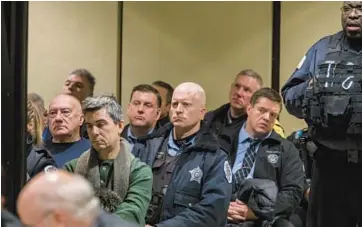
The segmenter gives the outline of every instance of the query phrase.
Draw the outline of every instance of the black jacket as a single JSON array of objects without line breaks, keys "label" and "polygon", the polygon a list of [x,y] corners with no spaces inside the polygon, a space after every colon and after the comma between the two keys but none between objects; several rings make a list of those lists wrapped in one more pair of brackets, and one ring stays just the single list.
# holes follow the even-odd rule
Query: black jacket
[{"label": "black jacket", "polygon": [[27,147],[28,151],[27,162],[27,173],[29,176],[29,178],[31,178],[37,174],[43,171],[49,171],[53,170],[58,167],[57,166],[52,156],[43,146],[39,147],[34,147],[31,142],[32,141],[28,141]]},{"label": "black jacket", "polygon": [[[295,131],[290,135],[286,138],[292,142],[299,151],[299,154],[302,160],[304,167],[304,173],[305,177],[304,184],[304,194],[310,188],[310,184],[312,176],[313,168],[313,160],[310,155],[309,146],[310,148],[309,143],[313,144],[308,135],[307,129],[303,129],[301,130]],[[305,208],[309,207],[308,206],[308,202],[305,197],[304,195],[302,201],[300,205]]]},{"label": "black jacket", "polygon": [[270,180],[258,179],[245,179],[242,188],[237,192],[236,197],[241,201],[245,202],[248,206],[254,213],[258,217],[264,220],[272,221],[274,216],[274,208],[277,200],[278,188],[275,182]]},{"label": "black jacket", "polygon": [[270,136],[261,142],[255,160],[255,166],[253,178],[266,179],[276,182],[279,191],[275,207],[274,214],[276,216],[289,216],[300,203],[302,199],[304,190],[304,179],[303,164],[299,156],[299,152],[293,144],[293,143],[281,137],[275,132],[273,131]]},{"label": "black jacket", "polygon": [[[193,145],[182,149],[171,178],[164,200],[160,223],[156,224],[157,227],[171,227],[175,226],[182,227],[218,227],[226,225],[226,217],[232,190],[231,178],[232,178],[227,155],[218,144],[216,135],[211,132],[200,130],[197,134]],[[158,152],[160,152],[163,143],[168,137],[173,127],[170,123],[163,131],[158,131],[158,136],[154,135],[143,143],[136,143],[133,149],[133,153],[143,161],[152,166]],[[202,171],[200,183],[192,179],[192,171]]]},{"label": "black jacket", "polygon": [[218,135],[220,146],[226,151],[230,154],[232,151],[232,146],[239,131],[242,126],[247,118],[247,114],[237,119],[232,122],[228,122],[228,112],[230,108],[230,103],[228,103],[223,105],[217,109],[210,111],[205,115],[204,120],[205,123],[203,127],[210,129]]}]

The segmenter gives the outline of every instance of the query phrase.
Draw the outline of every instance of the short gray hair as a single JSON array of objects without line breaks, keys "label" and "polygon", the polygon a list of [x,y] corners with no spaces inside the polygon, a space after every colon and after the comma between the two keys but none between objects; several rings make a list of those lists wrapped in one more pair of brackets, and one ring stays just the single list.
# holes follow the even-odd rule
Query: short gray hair
[{"label": "short gray hair", "polygon": [[261,76],[255,71],[251,69],[246,69],[241,71],[237,74],[236,78],[238,78],[240,76],[246,76],[252,78],[254,78],[258,82],[260,86],[263,86],[263,80]]},{"label": "short gray hair", "polygon": [[121,122],[123,118],[122,109],[121,105],[119,104],[114,96],[102,95],[103,96],[91,97],[87,97],[83,102],[82,109],[83,107],[83,113],[85,114],[88,112],[98,111],[99,110],[105,108],[107,113],[112,119],[116,124]]}]

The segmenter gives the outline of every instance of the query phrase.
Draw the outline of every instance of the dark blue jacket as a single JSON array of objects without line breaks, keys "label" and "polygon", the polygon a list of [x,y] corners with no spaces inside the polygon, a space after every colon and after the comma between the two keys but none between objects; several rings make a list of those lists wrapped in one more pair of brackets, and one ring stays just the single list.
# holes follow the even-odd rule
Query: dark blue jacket
[{"label": "dark blue jacket", "polygon": [[318,63],[324,59],[329,50],[329,45],[333,38],[342,38],[344,35],[343,31],[336,34],[322,38],[309,49],[290,78],[282,88],[281,91],[287,111],[291,114],[298,118],[303,119],[302,106],[302,102],[305,96],[309,81],[312,77],[316,75]]},{"label": "dark blue jacket", "polygon": [[[160,127],[150,134],[142,137],[139,137],[133,147],[132,152],[135,157],[137,157],[143,162],[152,167],[153,164],[157,154],[164,139],[168,136],[167,132],[172,130],[173,125],[171,124],[173,123],[169,123],[164,126]],[[126,129],[127,125],[122,132],[124,138],[127,138],[126,133],[123,133]]]},{"label": "dark blue jacket", "polygon": [[53,152],[55,144],[53,144],[51,140],[46,142],[45,146],[51,153],[56,163],[59,168],[63,168],[65,164],[66,163],[72,160],[80,157],[83,153],[91,148],[91,143],[88,139],[82,138],[80,138],[82,139],[76,142],[67,149],[60,152],[55,153]]},{"label": "dark blue jacket", "polygon": [[[333,35],[324,37],[311,47],[291,77],[286,83],[281,90],[285,105],[288,112],[298,118],[303,119],[303,101],[305,98],[307,89],[310,79],[316,76],[319,63],[322,61],[326,60],[327,54],[329,58],[338,58],[337,55],[342,56],[348,58],[355,58],[362,55],[361,50],[357,50],[361,47],[356,44],[349,42],[344,32],[342,31]],[[340,129],[332,128],[326,131],[317,129],[310,133],[313,140],[318,142],[318,146],[322,145],[331,149],[344,151],[342,150],[351,149],[358,150],[360,146],[359,141],[353,138],[347,138],[347,133],[342,136],[337,133],[333,133],[333,131],[339,131]],[[313,123],[306,120],[306,122],[310,127]],[[337,135],[334,138],[333,135]]]},{"label": "dark blue jacket", "polygon": [[[217,227],[226,225],[226,218],[232,190],[231,178],[227,179],[231,170],[227,167],[229,166],[227,154],[222,150],[218,144],[216,135],[207,131],[199,131],[196,136],[194,144],[182,150],[173,173],[171,181],[168,186],[167,192],[164,198],[163,208],[160,222],[155,226],[160,227],[175,227]],[[134,153],[143,161],[152,164],[156,154],[160,149],[164,140],[167,139],[172,129],[172,125],[169,125],[162,130],[158,130],[159,136],[154,136],[151,140],[144,143],[136,143],[133,149]],[[202,171],[201,183],[191,180],[191,171],[199,167]]]}]

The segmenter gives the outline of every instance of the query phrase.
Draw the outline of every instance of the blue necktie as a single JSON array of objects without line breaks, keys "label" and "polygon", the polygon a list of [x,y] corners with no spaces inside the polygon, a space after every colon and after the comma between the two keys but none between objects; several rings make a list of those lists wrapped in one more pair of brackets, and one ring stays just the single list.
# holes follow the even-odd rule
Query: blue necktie
[{"label": "blue necktie", "polygon": [[256,154],[255,150],[260,140],[257,140],[249,138],[250,144],[245,154],[241,168],[235,172],[235,176],[236,184],[239,185],[240,185],[243,180],[248,176],[251,171],[252,168],[255,160],[255,154]]}]

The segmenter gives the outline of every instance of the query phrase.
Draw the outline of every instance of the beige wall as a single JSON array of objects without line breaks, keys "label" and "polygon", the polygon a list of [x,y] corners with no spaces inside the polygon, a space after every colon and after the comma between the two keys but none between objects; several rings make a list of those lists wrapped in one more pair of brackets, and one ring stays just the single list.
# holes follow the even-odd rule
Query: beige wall
[{"label": "beige wall", "polygon": [[[316,42],[323,37],[335,33],[341,29],[340,20],[340,8],[342,4],[341,2],[334,2],[330,1],[326,2],[282,2],[281,19],[281,48],[280,83],[281,88],[293,72],[302,58],[310,47]],[[281,122],[288,134],[297,129],[304,127],[305,125],[304,120],[299,120],[293,116],[289,115],[285,109],[284,109],[281,116]]]},{"label": "beige wall", "polygon": [[123,20],[122,103],[125,107],[129,101],[129,96],[133,86],[142,83],[149,83],[158,79],[164,80],[175,86],[181,82],[192,81],[200,84],[206,90],[208,109],[213,109],[226,102],[230,85],[237,73],[242,69],[251,68],[263,75],[266,85],[270,85],[271,72],[272,2],[124,2]]},{"label": "beige wall", "polygon": [[[107,93],[122,94],[122,105],[127,106],[132,87],[140,83],[150,83],[157,79],[168,81],[174,86],[184,81],[193,81],[202,85],[206,90],[208,99],[208,109],[213,109],[227,101],[227,95],[231,81],[237,72],[246,68],[254,69],[263,75],[266,85],[270,85],[271,73],[271,35],[272,2],[124,2],[123,29],[122,88],[118,88],[118,15],[117,2],[29,2],[29,28],[28,89],[42,95],[48,103],[61,89],[68,72],[79,67],[88,68],[97,78],[95,94]],[[309,47],[323,36],[334,33],[340,29],[340,10],[341,2],[282,2],[281,47],[281,87],[285,83]],[[288,134],[293,130],[304,126],[303,122],[288,114],[284,108],[281,121]],[[249,9],[258,9],[258,17],[254,15],[255,11]]]},{"label": "beige wall", "polygon": [[117,72],[118,58],[118,13],[117,2],[29,2],[29,22],[28,67],[28,90],[36,92],[42,95],[45,99],[47,103],[60,91],[68,73],[74,69],[82,67],[88,69],[95,75],[97,82],[95,90],[95,94],[104,93],[110,94],[112,93],[117,94],[118,78]]}]

